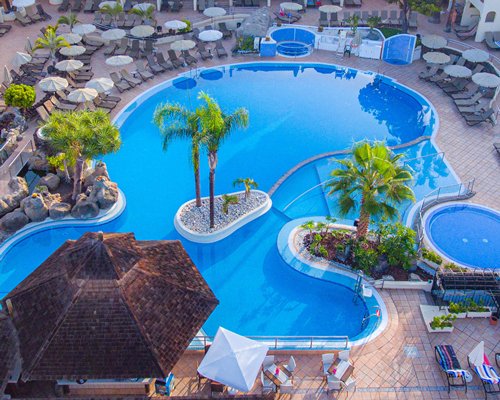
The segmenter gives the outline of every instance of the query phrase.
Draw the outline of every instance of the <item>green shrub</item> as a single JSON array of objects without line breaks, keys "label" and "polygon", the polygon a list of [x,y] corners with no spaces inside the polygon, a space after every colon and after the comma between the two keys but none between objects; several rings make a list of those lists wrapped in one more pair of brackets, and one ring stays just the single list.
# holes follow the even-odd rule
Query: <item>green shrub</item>
[{"label": "green shrub", "polygon": [[449,270],[456,272],[467,272],[467,269],[459,266],[453,263],[448,263],[443,266],[444,269]]},{"label": "green shrub", "polygon": [[6,90],[4,94],[4,100],[7,105],[19,108],[23,110],[29,108],[35,103],[36,97],[35,89],[31,86],[26,85],[22,84],[11,84]]},{"label": "green shrub", "polygon": [[439,265],[441,265],[442,261],[443,261],[441,257],[436,253],[431,250],[429,250],[425,248],[423,248],[422,251],[422,257],[430,261]]},{"label": "green shrub", "polygon": [[386,255],[389,265],[394,266],[398,266],[408,270],[417,254],[415,247],[416,245],[416,233],[410,228],[398,222],[398,223],[384,225],[379,228],[379,233],[381,242],[378,249],[381,253]]},{"label": "green shrub", "polygon": [[223,203],[222,206],[222,211],[224,214],[228,214],[230,204],[231,205],[233,205],[238,204],[239,200],[238,196],[236,195],[229,195],[225,194],[223,195],[222,196]]},{"label": "green shrub", "polygon": [[467,304],[467,311],[474,312],[486,312],[490,310],[486,307],[485,307],[483,302],[481,301],[480,300],[479,304],[475,302],[472,300],[470,300]]},{"label": "green shrub", "polygon": [[179,33],[186,33],[191,31],[192,30],[191,28],[192,24],[190,20],[186,19],[182,19],[181,21],[187,24],[186,28],[182,29],[179,30]]},{"label": "green shrub", "polygon": [[378,255],[376,251],[370,248],[366,242],[357,242],[353,250],[354,258],[354,263],[355,267],[363,271],[367,274],[369,274],[372,268],[376,266],[378,262]]},{"label": "green shrub", "polygon": [[466,304],[461,302],[458,303],[450,302],[448,309],[451,314],[457,314],[464,313],[468,311],[468,308]]},{"label": "green shrub", "polygon": [[378,29],[382,32],[386,39],[388,38],[402,33],[403,32],[399,29],[386,27],[382,27]]},{"label": "green shrub", "polygon": [[438,329],[449,328],[453,326],[453,320],[454,322],[456,318],[457,317],[451,314],[446,314],[448,315],[437,316],[436,315],[430,323],[431,328],[434,329]]},{"label": "green shrub", "polygon": [[239,50],[243,51],[247,51],[249,52],[254,51],[254,38],[251,36],[244,36],[246,37],[241,37],[237,39],[237,46]]},{"label": "green shrub", "polygon": [[310,250],[313,255],[324,257],[328,257],[328,253],[327,251],[322,244],[322,237],[320,234],[316,233],[313,238],[312,242],[310,245]]}]

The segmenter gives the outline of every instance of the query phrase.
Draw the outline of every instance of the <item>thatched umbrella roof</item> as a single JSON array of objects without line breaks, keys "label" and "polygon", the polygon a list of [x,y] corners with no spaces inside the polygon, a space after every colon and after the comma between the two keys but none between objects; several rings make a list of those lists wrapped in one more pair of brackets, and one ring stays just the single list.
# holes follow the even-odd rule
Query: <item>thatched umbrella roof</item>
[{"label": "thatched umbrella roof", "polygon": [[241,26],[237,28],[236,33],[238,37],[246,36],[259,37],[266,37],[269,27],[272,25],[273,21],[272,17],[271,17],[269,8],[264,7],[256,10],[250,15],[242,21]]},{"label": "thatched umbrella roof", "polygon": [[169,373],[218,303],[214,295],[179,241],[137,241],[133,234],[106,234],[88,232],[76,241],[67,241],[10,293],[4,298],[4,306],[8,311],[17,332],[22,363],[22,380],[89,379],[163,377]]}]

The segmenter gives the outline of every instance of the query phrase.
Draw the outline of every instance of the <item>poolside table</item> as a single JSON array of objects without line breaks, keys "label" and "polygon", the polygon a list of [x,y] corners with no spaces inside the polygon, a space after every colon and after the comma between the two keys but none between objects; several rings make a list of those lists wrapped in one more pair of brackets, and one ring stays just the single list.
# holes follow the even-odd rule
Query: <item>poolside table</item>
[{"label": "poolside table", "polygon": [[345,382],[352,374],[354,368],[349,361],[343,360],[337,358],[332,364],[328,370],[330,374],[339,380]]},{"label": "poolside table", "polygon": [[[286,382],[288,378],[287,374],[283,371],[283,369],[279,367],[275,364],[273,364],[267,368],[264,372],[265,375],[278,387],[282,384]],[[278,368],[278,374],[275,373]]]}]

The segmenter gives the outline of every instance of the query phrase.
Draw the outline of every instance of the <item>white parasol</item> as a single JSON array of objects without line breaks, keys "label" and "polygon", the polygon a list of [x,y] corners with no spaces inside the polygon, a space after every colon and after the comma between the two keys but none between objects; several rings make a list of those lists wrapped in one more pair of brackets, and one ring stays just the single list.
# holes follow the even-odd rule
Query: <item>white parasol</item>
[{"label": "white parasol", "polygon": [[222,38],[223,36],[222,32],[221,32],[217,30],[206,30],[201,32],[198,36],[200,40],[207,42],[211,42],[216,41]]},{"label": "white parasol", "polygon": [[423,55],[424,60],[432,64],[445,64],[450,62],[450,56],[444,53],[440,52],[428,52]]},{"label": "white parasol", "polygon": [[468,61],[475,63],[480,63],[488,61],[489,57],[489,53],[485,51],[478,49],[467,49],[469,50],[465,50],[462,54],[462,57]]},{"label": "white parasol", "polygon": [[59,36],[63,37],[71,46],[71,44],[75,44],[81,42],[82,38],[83,37],[78,34],[74,33],[65,33]]},{"label": "white parasol", "polygon": [[280,7],[284,10],[293,11],[298,11],[302,10],[302,5],[298,4],[299,3],[287,2],[282,2],[284,3],[280,3]]},{"label": "white parasol", "polygon": [[151,8],[155,9],[155,6],[153,4],[147,3],[140,3],[133,6],[134,9],[138,9],[143,11],[147,11],[150,7]]},{"label": "white parasol", "polygon": [[185,22],[177,20],[172,20],[164,23],[165,28],[175,30],[185,29],[187,26],[187,24]]},{"label": "white parasol", "polygon": [[124,66],[129,64],[133,62],[133,58],[129,56],[114,56],[106,59],[106,64],[112,66]]},{"label": "white parasol", "polygon": [[81,55],[85,53],[86,49],[85,47],[76,45],[73,45],[68,47],[64,47],[59,50],[60,54],[61,54],[65,56],[76,56]]},{"label": "white parasol", "polygon": [[98,92],[94,89],[88,88],[83,88],[81,89],[76,89],[69,93],[67,97],[69,101],[76,103],[85,103],[91,101],[92,101],[98,96]]},{"label": "white parasol", "polygon": [[111,79],[102,77],[103,78],[95,78],[89,81],[85,84],[86,88],[94,89],[95,90],[99,93],[104,93],[109,91],[114,87],[114,83]]},{"label": "white parasol", "polygon": [[342,9],[342,7],[336,5],[328,4],[327,5],[323,5],[319,7],[319,11],[329,14],[336,13],[340,12]]},{"label": "white parasol", "polygon": [[193,49],[196,45],[194,41],[190,40],[180,40],[173,42],[169,47],[173,50],[180,51],[189,50]]},{"label": "white parasol", "polygon": [[38,85],[42,91],[47,92],[56,92],[56,91],[65,89],[68,85],[68,81],[65,79],[61,77],[49,77],[42,79],[38,84]]},{"label": "white parasol", "polygon": [[12,82],[12,77],[10,72],[6,65],[4,65],[4,72],[3,83],[5,86],[9,86]]},{"label": "white parasol", "polygon": [[444,67],[444,72],[448,75],[452,77],[459,78],[467,78],[471,76],[472,75],[472,71],[468,68],[464,66],[458,65],[448,65]]},{"label": "white parasol", "polygon": [[130,33],[134,36],[141,38],[143,38],[151,36],[155,31],[155,30],[152,26],[146,25],[140,25],[133,27],[130,31]]},{"label": "white parasol", "polygon": [[500,86],[500,78],[496,75],[489,73],[477,73],[472,76],[472,78],[473,82],[482,87],[489,88],[495,88],[499,86]]},{"label": "white parasol", "polygon": [[216,17],[223,16],[226,14],[226,10],[220,7],[209,7],[204,10],[203,13],[205,16],[213,18]]},{"label": "white parasol", "polygon": [[55,68],[60,71],[70,72],[75,71],[83,67],[84,64],[81,61],[77,60],[64,60],[55,64]]},{"label": "white parasol", "polygon": [[424,35],[421,40],[423,45],[428,48],[433,49],[440,49],[446,46],[447,42],[447,39],[441,36],[437,35]]},{"label": "white parasol", "polygon": [[107,40],[119,40],[126,36],[126,34],[125,30],[116,28],[112,29],[102,32],[101,37],[102,39]]},{"label": "white parasol", "polygon": [[21,52],[16,52],[16,53],[12,62],[12,64],[16,67],[29,63],[32,59],[31,55]]},{"label": "white parasol", "polygon": [[72,28],[72,32],[79,35],[86,35],[95,31],[96,30],[96,26],[92,24],[77,24]]},{"label": "white parasol", "polygon": [[32,6],[35,4],[35,0],[13,0],[12,5],[17,8],[24,8]]}]

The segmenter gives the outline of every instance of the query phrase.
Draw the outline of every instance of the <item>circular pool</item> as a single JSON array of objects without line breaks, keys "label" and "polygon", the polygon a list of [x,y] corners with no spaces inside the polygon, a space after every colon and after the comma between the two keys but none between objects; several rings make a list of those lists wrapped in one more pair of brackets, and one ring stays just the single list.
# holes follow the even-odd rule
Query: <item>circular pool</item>
[{"label": "circular pool", "polygon": [[299,28],[292,28],[287,27],[283,28],[278,28],[271,33],[271,37],[277,42],[277,53],[286,57],[303,57],[309,55],[313,50],[315,42],[315,34],[307,29]]},{"label": "circular pool", "polygon": [[438,206],[426,215],[424,224],[426,237],[434,249],[447,258],[462,265],[474,268],[500,268],[500,213],[490,208],[464,203]]}]

